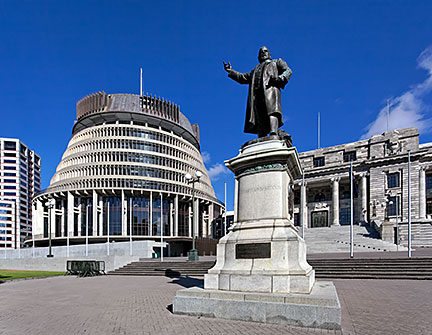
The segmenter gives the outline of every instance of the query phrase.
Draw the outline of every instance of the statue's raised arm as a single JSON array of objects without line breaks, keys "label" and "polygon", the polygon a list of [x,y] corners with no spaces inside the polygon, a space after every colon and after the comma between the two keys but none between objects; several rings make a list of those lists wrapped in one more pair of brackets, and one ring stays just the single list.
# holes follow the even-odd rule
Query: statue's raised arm
[{"label": "statue's raised arm", "polygon": [[281,91],[288,82],[292,74],[291,70],[283,59],[272,60],[270,53],[267,47],[264,46],[260,48],[258,57],[259,63],[250,73],[241,73],[232,69],[230,62],[227,63],[223,62],[225,70],[230,78],[241,84],[249,84],[249,91],[244,132],[256,134],[260,137],[268,136],[266,134],[277,135],[278,128],[283,125],[281,103]]}]

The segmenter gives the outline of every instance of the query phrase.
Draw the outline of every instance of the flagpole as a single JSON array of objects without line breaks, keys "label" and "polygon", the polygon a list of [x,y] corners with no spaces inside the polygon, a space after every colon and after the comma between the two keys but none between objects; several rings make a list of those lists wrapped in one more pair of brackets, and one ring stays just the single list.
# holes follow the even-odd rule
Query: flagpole
[{"label": "flagpole", "polygon": [[161,191],[160,195],[161,199],[161,204],[160,208],[161,214],[160,220],[161,228],[161,262],[163,262],[163,254],[164,250],[163,245],[163,232],[164,228],[163,215],[163,194]]},{"label": "flagpole", "polygon": [[352,161],[351,159],[350,166],[350,257],[353,258],[353,212],[353,175],[353,168]]},{"label": "flagpole", "polygon": [[305,186],[304,171],[302,171],[302,181],[301,200],[301,213],[302,231],[302,237],[304,240],[305,236],[304,211],[305,211],[304,200],[305,194],[304,196],[305,190]]},{"label": "flagpole", "polygon": [[224,184],[225,200],[224,198],[225,204],[225,210],[224,227],[224,235],[228,234],[227,233],[227,185],[225,180]]},{"label": "flagpole", "polygon": [[411,210],[411,170],[410,172],[411,166],[410,151],[408,151],[408,257],[411,258]]},{"label": "flagpole", "polygon": [[86,202],[86,229],[85,246],[85,256],[88,256],[88,227],[89,223],[88,216],[89,215],[88,212],[89,205],[88,207],[88,202]]},{"label": "flagpole", "polygon": [[132,202],[132,197],[130,197],[130,212],[129,229],[129,253],[131,257],[133,252],[132,249],[132,218],[133,214],[132,207],[133,207]]},{"label": "flagpole", "polygon": [[389,99],[387,99],[387,131],[389,131]]},{"label": "flagpole", "polygon": [[109,257],[110,253],[110,242],[109,238],[110,234],[110,228],[109,230],[110,224],[109,220],[110,218],[110,206],[109,199],[107,199],[107,254]]}]

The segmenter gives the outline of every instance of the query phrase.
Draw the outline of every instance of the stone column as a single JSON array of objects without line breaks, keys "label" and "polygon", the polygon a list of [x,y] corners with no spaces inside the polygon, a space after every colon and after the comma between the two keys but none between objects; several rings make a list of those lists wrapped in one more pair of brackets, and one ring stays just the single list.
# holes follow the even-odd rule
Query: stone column
[{"label": "stone column", "polygon": [[104,210],[103,197],[101,196],[99,196],[98,208],[99,210],[99,236],[103,236],[103,228],[104,214]]},{"label": "stone column", "polygon": [[174,219],[173,200],[170,200],[169,205],[169,222],[170,232],[170,236],[173,236],[174,222],[173,223]]},{"label": "stone column", "polygon": [[333,220],[332,225],[338,226],[340,225],[339,220],[339,183],[340,179],[341,178],[337,177],[336,178],[332,178],[332,196],[333,216]]},{"label": "stone column", "polygon": [[178,236],[178,215],[179,211],[178,200],[178,193],[175,197],[174,202],[174,236]]},{"label": "stone column", "polygon": [[214,203],[210,203],[209,206],[209,229],[207,237],[212,237],[213,227],[212,228],[212,223],[214,219]]},{"label": "stone column", "polygon": [[85,236],[85,233],[84,235],[80,234],[82,233],[81,221],[82,221],[81,215],[83,208],[82,210],[82,205],[80,200],[79,198],[77,210],[78,216],[77,228],[78,230],[78,236]]},{"label": "stone column", "polygon": [[[51,223],[51,237],[53,238],[55,237],[56,227],[56,206],[55,204],[55,206],[50,209],[48,209],[48,214],[50,215]],[[56,203],[57,204],[58,199],[57,201],[56,199]]]},{"label": "stone column", "polygon": [[425,167],[420,167],[419,172],[419,218],[422,219],[426,218],[426,179]]},{"label": "stone column", "polygon": [[302,182],[301,185],[300,204],[300,226],[301,228],[304,224],[305,230],[308,226],[308,217],[307,198],[307,192],[306,185],[307,187],[307,182]]},{"label": "stone column", "polygon": [[97,232],[98,214],[98,195],[94,189],[93,191],[93,197],[92,201],[93,207],[92,215],[93,227],[93,236],[97,236]]},{"label": "stone column", "polygon": [[65,230],[65,224],[67,219],[66,215],[65,200],[61,200],[61,235],[62,237],[66,236],[67,232]]},{"label": "stone column", "polygon": [[71,192],[67,192],[67,219],[68,231],[69,237],[73,236],[74,230],[74,197],[72,193]]},{"label": "stone column", "polygon": [[36,238],[40,238],[38,237],[43,236],[44,220],[43,206],[41,200],[37,199],[33,206],[32,215],[33,223],[32,228],[32,232],[35,237]]},{"label": "stone column", "polygon": [[364,222],[368,221],[367,220],[367,208],[368,204],[367,199],[367,174],[366,172],[361,174],[361,220]]},{"label": "stone column", "polygon": [[149,205],[149,236],[153,236],[152,227],[152,221],[153,217],[152,213],[153,209],[153,195],[151,191],[150,190]]}]

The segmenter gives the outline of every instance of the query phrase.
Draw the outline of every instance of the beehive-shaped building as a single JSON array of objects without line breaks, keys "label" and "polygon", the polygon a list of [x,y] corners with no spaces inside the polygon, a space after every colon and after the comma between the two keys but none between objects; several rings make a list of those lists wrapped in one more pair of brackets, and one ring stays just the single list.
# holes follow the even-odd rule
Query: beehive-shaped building
[{"label": "beehive-shaped building", "polygon": [[[187,248],[192,237],[211,237],[211,222],[223,211],[223,205],[217,200],[200,153],[199,126],[190,123],[177,105],[160,98],[130,94],[108,94],[101,92],[82,98],[77,104],[77,118],[72,131],[72,136],[48,188],[33,200],[33,232],[36,245],[46,245],[49,234],[49,217],[51,221],[51,238],[54,245],[83,243],[85,236],[90,243],[105,241],[108,236],[117,241],[128,240],[131,233],[135,240],[143,239],[154,240],[163,234],[172,246],[177,242],[183,242],[183,248]],[[195,203],[192,205],[192,186],[184,176],[188,173],[194,176],[198,170],[203,175],[195,185]],[[48,199],[55,199],[55,209],[48,211]],[[180,250],[182,246],[177,246],[174,250]]]}]

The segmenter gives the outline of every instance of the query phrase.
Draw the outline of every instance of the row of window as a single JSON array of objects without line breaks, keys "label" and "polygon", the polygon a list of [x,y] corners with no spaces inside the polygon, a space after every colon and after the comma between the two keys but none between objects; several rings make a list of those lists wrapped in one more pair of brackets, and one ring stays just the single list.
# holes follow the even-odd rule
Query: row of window
[{"label": "row of window", "polygon": [[[159,182],[141,179],[127,179],[105,178],[103,179],[83,179],[73,182],[50,186],[49,190],[53,192],[60,192],[85,189],[96,189],[125,188],[142,190],[146,189],[151,190],[163,191],[168,192],[191,195],[191,187],[180,185],[176,183],[169,183]],[[197,197],[205,198],[209,198],[209,192],[205,193],[198,189],[195,189],[195,193]]]},{"label": "row of window", "polygon": [[[356,160],[356,153],[355,151],[352,151],[348,152],[344,152],[343,157],[343,162],[357,161]],[[321,167],[325,166],[325,158],[324,156],[322,157],[314,157],[313,160],[313,167]]]},{"label": "row of window", "polygon": [[95,151],[93,150],[116,149],[121,149],[140,150],[152,152],[156,152],[179,158],[180,159],[191,161],[195,161],[197,165],[201,162],[194,156],[198,156],[200,154],[198,152],[194,155],[189,154],[183,150],[162,144],[142,141],[126,140],[122,139],[120,140],[105,140],[95,141],[84,144],[75,145],[66,149],[69,155],[77,153]]},{"label": "row of window", "polygon": [[[66,160],[60,169],[59,176],[56,180],[67,178],[70,178],[73,172],[69,171],[63,171],[66,166],[75,165],[71,163],[73,162],[76,164],[83,164],[107,162],[133,162],[147,164],[157,165],[182,171],[188,171],[194,169],[194,166],[184,162],[170,158],[161,156],[140,153],[122,152],[103,152],[99,153],[94,153],[77,158]],[[203,181],[207,183],[207,180]]]},{"label": "row of window", "polygon": [[120,137],[124,136],[131,137],[137,137],[141,138],[154,140],[169,144],[184,150],[188,150],[190,151],[194,150],[193,146],[184,141],[180,141],[180,140],[171,135],[165,134],[161,132],[153,131],[136,127],[132,127],[120,126],[112,127],[104,125],[100,127],[93,127],[93,128],[84,130],[83,132],[77,135],[71,140],[70,145],[75,144],[80,141],[87,139],[91,139],[103,137]]},{"label": "row of window", "polygon": [[[95,217],[97,222],[93,222],[93,202],[92,198],[74,198],[74,208],[81,208],[80,212],[74,211],[73,227],[68,227],[67,220],[62,220],[62,215],[55,215],[55,219],[54,228],[56,237],[67,236],[68,230],[72,230],[72,236],[95,236],[100,236],[107,235],[109,230],[109,235],[122,235],[122,212],[121,199],[118,197],[103,197],[102,202],[102,209],[103,219],[101,222],[99,215]],[[170,227],[174,228],[175,219],[174,214],[170,209],[174,207],[173,199],[164,199],[162,203],[161,198],[153,198],[151,204],[149,197],[134,197],[126,199],[127,207],[127,223],[132,222],[132,235],[141,236],[149,235],[156,236],[160,235],[161,227],[161,216],[163,216],[163,225],[164,235],[168,236],[175,233]],[[191,217],[191,211],[190,202],[179,201],[178,206],[178,236],[190,236],[191,232],[191,228],[189,224]],[[209,209],[208,204],[199,203],[199,207],[198,226],[199,224],[198,237],[203,235],[203,225],[209,226],[210,222],[208,217]],[[48,237],[48,209],[44,205],[44,237]],[[130,224],[126,225],[126,234],[130,235]],[[61,202],[57,200],[56,208],[61,206]],[[109,209],[109,228],[107,224],[108,216],[108,207]],[[67,208],[67,200],[64,200],[63,205]]]}]

